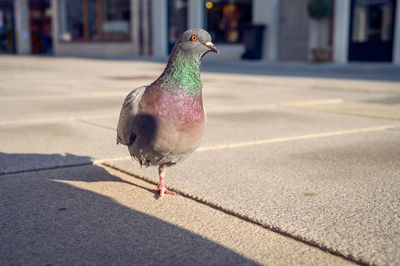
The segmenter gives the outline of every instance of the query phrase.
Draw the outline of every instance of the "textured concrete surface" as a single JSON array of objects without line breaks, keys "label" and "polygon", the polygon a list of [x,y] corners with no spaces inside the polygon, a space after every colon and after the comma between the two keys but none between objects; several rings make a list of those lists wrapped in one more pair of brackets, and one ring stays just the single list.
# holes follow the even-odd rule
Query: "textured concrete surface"
[{"label": "textured concrete surface", "polygon": [[[180,166],[173,168],[167,173],[166,185],[176,190],[215,204],[240,215],[250,217],[264,225],[274,228],[348,256],[352,256],[374,264],[395,263],[398,259],[396,250],[400,249],[399,207],[400,205],[400,131],[394,130],[376,132],[301,140],[220,149],[212,151],[199,151]],[[109,165],[140,176],[152,177],[153,182],[157,181],[156,171],[152,169],[141,169],[130,160],[109,162]]]},{"label": "textured concrete surface", "polygon": [[349,114],[363,116],[367,117],[387,119],[396,120],[400,120],[400,98],[390,97],[384,99],[370,100],[373,102],[349,102],[334,104],[327,104],[323,105],[319,104],[302,106],[297,104],[295,107],[306,109],[322,111],[343,114]]},{"label": "textured concrete surface", "polygon": [[[80,118],[75,120],[39,122],[29,123],[22,121],[15,123],[0,125],[0,137],[8,141],[1,143],[0,159],[5,163],[0,165],[0,173],[9,173],[27,170],[42,169],[67,165],[74,165],[82,163],[88,163],[92,160],[100,160],[110,158],[128,157],[127,149],[115,145],[115,126],[119,117],[115,116],[110,118]],[[285,107],[269,107],[262,110],[238,111],[208,111],[208,121],[201,147],[207,149],[211,147],[233,143],[250,142],[256,140],[271,139],[339,131],[349,129],[349,124],[354,128],[365,128],[390,124],[394,122],[338,115],[315,113],[289,109]],[[44,155],[41,157],[28,155],[32,153]],[[14,158],[13,154],[18,154],[18,163]],[[20,156],[21,150],[26,156]]]},{"label": "textured concrete surface", "polygon": [[[326,65],[208,62],[202,68],[204,100],[208,116],[208,122],[201,148],[182,164],[169,170],[166,179],[166,185],[202,203],[181,197],[167,197],[162,201],[154,199],[154,187],[134,177],[139,176],[152,182],[157,181],[155,168],[141,169],[129,159],[126,147],[115,145],[115,128],[122,99],[133,88],[150,83],[162,70],[163,63],[152,61],[135,61],[17,56],[0,56],[0,157],[1,207],[7,215],[1,218],[1,248],[8,257],[0,260],[21,264],[29,260],[34,264],[66,264],[99,261],[115,262],[120,264],[149,262],[157,264],[171,257],[180,263],[203,264],[197,257],[216,264],[235,262],[246,264],[341,264],[352,261],[380,265],[395,265],[400,263],[399,214],[400,123],[397,111],[400,105],[400,69],[387,65]],[[101,168],[102,163],[132,174],[128,176],[119,171]],[[251,223],[248,219],[279,232],[287,237]],[[153,224],[167,230],[151,231],[149,224]],[[238,218],[223,213],[212,206],[234,213]],[[171,235],[178,235],[169,245],[164,244]],[[214,221],[199,218],[198,211],[206,218],[219,217]],[[344,260],[321,250],[328,250],[348,260]],[[241,243],[235,234],[238,227],[240,232]],[[36,246],[30,253],[28,246]]]},{"label": "textured concrete surface", "polygon": [[2,214],[0,236],[0,265],[78,265],[90,264],[113,265],[254,265],[258,264],[271,265],[282,265],[305,264],[310,265],[333,264],[348,265],[348,261],[268,230],[184,197],[167,197],[157,201],[156,191],[153,185],[117,171],[93,165],[2,176],[0,180],[0,210]]}]

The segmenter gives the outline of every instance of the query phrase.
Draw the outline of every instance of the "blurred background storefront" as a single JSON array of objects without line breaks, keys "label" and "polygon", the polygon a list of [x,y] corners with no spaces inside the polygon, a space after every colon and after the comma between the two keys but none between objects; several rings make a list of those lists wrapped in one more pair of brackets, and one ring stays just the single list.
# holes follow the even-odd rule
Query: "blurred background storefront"
[{"label": "blurred background storefront", "polygon": [[15,53],[15,39],[14,34],[15,30],[14,19],[14,9],[13,0],[7,1],[0,1],[0,53]]},{"label": "blurred background storefront", "polygon": [[[392,62],[400,65],[400,0],[210,0],[71,0],[0,0],[0,53],[36,54],[71,56],[123,57],[144,56],[167,57],[180,33],[189,28],[204,28],[210,32],[221,53],[217,58],[240,60],[252,42],[250,49],[261,48],[261,59],[268,61],[332,61],[337,63],[358,62]],[[255,25],[263,25],[262,38],[256,38],[248,31]],[[326,6],[321,10],[321,4]]]},{"label": "blurred background storefront", "polygon": [[55,54],[62,55],[95,56],[115,56],[134,55],[138,54],[138,45],[136,33],[138,26],[135,22],[134,7],[129,0],[59,0],[53,1],[55,12],[53,12],[56,21],[53,25],[57,28],[53,31],[56,37],[55,46]]}]

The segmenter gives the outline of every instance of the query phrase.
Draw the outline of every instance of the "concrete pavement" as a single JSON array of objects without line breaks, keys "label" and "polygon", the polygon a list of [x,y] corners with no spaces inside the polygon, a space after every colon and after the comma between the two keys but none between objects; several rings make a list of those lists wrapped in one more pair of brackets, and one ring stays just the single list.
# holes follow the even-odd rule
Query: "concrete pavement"
[{"label": "concrete pavement", "polygon": [[[202,145],[188,160],[168,172],[165,182],[168,186],[186,196],[168,197],[161,201],[154,198],[155,186],[140,180],[157,181],[156,169],[142,169],[130,160],[126,147],[115,145],[115,128],[123,98],[131,89],[150,83],[163,69],[159,62],[0,56],[0,105],[0,172],[2,221],[0,262],[8,264],[37,264],[104,263],[193,264],[340,264],[356,262],[370,264],[399,264],[400,258],[396,251],[400,248],[399,208],[400,138],[400,88],[398,68],[389,66],[363,67],[355,67],[348,73],[338,66],[312,71],[318,67],[304,64],[305,70],[294,72],[292,63],[288,67],[248,62],[237,65],[207,62],[202,73],[204,100],[208,116],[208,123]],[[30,252],[25,252],[31,243],[38,243]],[[279,76],[272,72],[280,69]]]},{"label": "concrete pavement", "polygon": [[59,264],[70,265],[94,264],[107,265],[218,265],[295,264],[350,264],[349,262],[315,248],[281,235],[181,196],[167,197],[158,201],[154,196],[156,192],[155,186],[121,172],[95,165],[84,166],[2,176],[0,189],[2,197],[2,229],[0,251],[0,264],[5,265],[55,265]]}]

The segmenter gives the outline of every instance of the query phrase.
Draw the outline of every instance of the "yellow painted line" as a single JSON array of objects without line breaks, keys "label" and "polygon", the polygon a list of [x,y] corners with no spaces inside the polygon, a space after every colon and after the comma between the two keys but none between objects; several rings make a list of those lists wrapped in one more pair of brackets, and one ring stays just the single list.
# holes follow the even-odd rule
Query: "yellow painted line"
[{"label": "yellow painted line", "polygon": [[0,102],[15,101],[36,100],[53,100],[74,99],[80,99],[97,98],[118,97],[122,97],[126,96],[129,92],[95,92],[94,93],[74,94],[51,95],[38,95],[16,96],[0,96]]},{"label": "yellow painted line", "polygon": [[336,104],[343,103],[343,99],[339,98],[332,98],[334,99],[318,100],[304,101],[290,102],[281,104],[281,105],[286,106],[307,106],[311,105],[330,104]]},{"label": "yellow painted line", "polygon": [[223,106],[211,107],[207,107],[207,110],[210,112],[229,111],[242,112],[257,110],[260,110],[268,108],[287,107],[308,106],[326,104],[336,104],[343,103],[343,99],[339,98],[333,98],[331,99],[321,99],[305,101],[298,101],[278,103],[265,104],[261,105],[244,106],[240,107],[236,106]]},{"label": "yellow painted line", "polygon": [[106,159],[101,159],[93,160],[93,164],[101,164],[105,162],[109,162],[114,161],[133,159],[132,158],[131,156],[125,156],[123,157],[118,157]]},{"label": "yellow painted line", "polygon": [[[389,129],[396,128],[400,128],[400,124],[394,124],[390,125],[387,125],[372,127],[344,130],[330,132],[311,134],[297,136],[277,138],[253,141],[243,142],[228,144],[205,147],[201,147],[196,150],[198,152],[218,150],[237,148],[258,145],[262,145],[276,143],[288,142],[293,141],[314,139],[328,137],[346,135],[365,133],[372,132],[383,131]],[[131,156],[125,156],[123,157],[109,158],[94,160],[93,163],[96,164],[101,164],[106,162],[131,159]]]},{"label": "yellow painted line", "polygon": [[243,147],[268,144],[294,141],[303,140],[313,139],[326,137],[346,135],[364,133],[368,132],[381,131],[386,130],[392,128],[399,128],[400,124],[392,124],[394,125],[389,125],[373,127],[345,130],[336,131],[323,133],[310,134],[298,136],[277,138],[261,140],[244,142],[229,144],[219,145],[215,146],[203,147],[196,150],[198,151],[208,151],[226,149],[236,148]]}]

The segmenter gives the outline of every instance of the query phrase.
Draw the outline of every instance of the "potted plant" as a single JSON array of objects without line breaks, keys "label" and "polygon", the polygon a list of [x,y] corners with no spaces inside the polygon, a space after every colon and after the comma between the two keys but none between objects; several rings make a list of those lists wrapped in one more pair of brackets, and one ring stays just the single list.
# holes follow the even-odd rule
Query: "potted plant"
[{"label": "potted plant", "polygon": [[312,60],[315,62],[322,62],[330,60],[329,37],[329,18],[331,14],[331,0],[309,0],[307,7],[307,11],[311,19],[310,24],[310,34],[309,45],[311,49],[312,55]]}]

